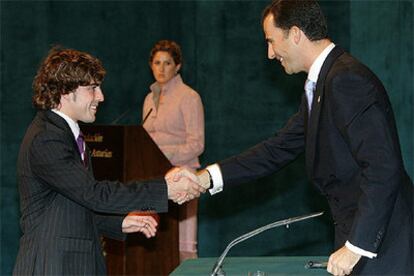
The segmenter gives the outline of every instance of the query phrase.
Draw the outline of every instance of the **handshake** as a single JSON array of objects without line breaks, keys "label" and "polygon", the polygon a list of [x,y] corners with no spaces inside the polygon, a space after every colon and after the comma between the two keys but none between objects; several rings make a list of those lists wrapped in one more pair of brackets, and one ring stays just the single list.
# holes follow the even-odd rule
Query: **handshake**
[{"label": "handshake", "polygon": [[[165,179],[167,183],[168,195],[168,199],[169,199],[180,205],[197,197],[198,197],[208,189],[210,188],[210,176],[207,170],[202,170],[196,173],[194,173],[183,167],[180,168],[176,167],[167,172],[165,176]],[[159,218],[156,213],[147,212],[137,212],[130,212],[124,219],[122,225],[122,231],[125,233],[130,233],[141,232],[148,238],[154,237],[156,235]]]},{"label": "handshake", "polygon": [[176,203],[180,204],[180,205],[195,198],[200,196],[201,193],[205,193],[206,190],[210,188],[210,178],[209,173],[205,170],[199,171],[198,173],[194,173],[183,167],[180,168],[176,167],[167,172],[165,179],[167,183],[168,191],[168,198]]}]

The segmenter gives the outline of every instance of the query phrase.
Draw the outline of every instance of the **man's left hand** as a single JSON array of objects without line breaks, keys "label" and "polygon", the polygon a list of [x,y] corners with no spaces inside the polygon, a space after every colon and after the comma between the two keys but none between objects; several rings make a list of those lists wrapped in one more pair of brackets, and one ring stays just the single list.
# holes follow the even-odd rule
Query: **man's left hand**
[{"label": "man's left hand", "polygon": [[145,216],[139,215],[135,215],[132,211],[131,213],[127,215],[124,219],[122,223],[122,232],[125,233],[131,233],[140,232],[142,233],[148,238],[154,237],[156,235],[158,223],[157,222],[151,215]]},{"label": "man's left hand", "polygon": [[341,276],[348,275],[352,272],[353,268],[361,258],[361,255],[355,253],[350,250],[345,246],[344,246],[338,250],[331,255],[328,262],[327,271],[332,274],[336,276]]}]

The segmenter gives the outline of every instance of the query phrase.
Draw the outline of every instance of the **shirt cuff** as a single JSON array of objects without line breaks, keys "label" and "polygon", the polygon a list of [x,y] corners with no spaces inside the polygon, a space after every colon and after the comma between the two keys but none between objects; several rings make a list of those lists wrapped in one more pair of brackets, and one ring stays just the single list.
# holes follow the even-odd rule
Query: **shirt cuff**
[{"label": "shirt cuff", "polygon": [[358,247],[353,245],[348,241],[346,241],[345,246],[350,250],[355,253],[371,259],[377,257],[377,254],[375,253],[370,252],[362,249]]},{"label": "shirt cuff", "polygon": [[222,191],[223,189],[223,180],[220,168],[218,164],[214,164],[209,166],[205,169],[210,173],[212,179],[213,185],[213,186],[209,191],[210,194],[213,195]]}]

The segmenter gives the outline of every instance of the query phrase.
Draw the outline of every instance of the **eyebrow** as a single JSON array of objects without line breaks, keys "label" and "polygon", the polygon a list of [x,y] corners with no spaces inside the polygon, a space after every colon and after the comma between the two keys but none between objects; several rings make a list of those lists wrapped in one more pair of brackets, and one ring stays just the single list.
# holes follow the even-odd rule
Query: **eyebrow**
[{"label": "eyebrow", "polygon": [[271,43],[273,40],[274,39],[268,38],[265,39],[266,43]]}]

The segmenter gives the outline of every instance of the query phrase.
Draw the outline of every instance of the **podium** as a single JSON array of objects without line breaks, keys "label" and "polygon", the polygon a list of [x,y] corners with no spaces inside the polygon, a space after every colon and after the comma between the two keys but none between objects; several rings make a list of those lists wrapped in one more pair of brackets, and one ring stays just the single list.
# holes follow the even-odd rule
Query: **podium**
[{"label": "podium", "polygon": [[[135,180],[143,180],[158,177],[163,177],[172,166],[142,126],[136,126],[82,125],[81,128],[90,151],[95,178],[99,180],[118,180],[124,183]],[[104,238],[104,252],[106,260],[108,275],[169,275],[179,264],[178,237],[178,207],[170,201],[168,213],[160,214],[160,220],[156,236],[150,239],[139,233],[129,234],[125,242]]]}]

